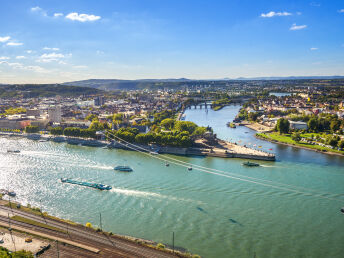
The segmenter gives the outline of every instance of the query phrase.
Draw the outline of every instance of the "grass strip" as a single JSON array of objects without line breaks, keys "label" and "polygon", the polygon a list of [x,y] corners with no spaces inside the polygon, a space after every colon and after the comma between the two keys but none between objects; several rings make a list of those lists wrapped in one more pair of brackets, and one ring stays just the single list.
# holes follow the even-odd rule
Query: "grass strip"
[{"label": "grass strip", "polygon": [[16,215],[11,218],[11,219],[16,221],[25,223],[36,226],[41,227],[52,230],[57,231],[62,233],[66,233],[66,231],[53,226],[48,225],[37,221],[26,218]]}]

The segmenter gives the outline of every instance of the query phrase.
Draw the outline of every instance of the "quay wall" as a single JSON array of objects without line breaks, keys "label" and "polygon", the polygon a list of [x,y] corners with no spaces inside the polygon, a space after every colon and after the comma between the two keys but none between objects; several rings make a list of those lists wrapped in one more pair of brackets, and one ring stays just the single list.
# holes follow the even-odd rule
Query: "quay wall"
[{"label": "quay wall", "polygon": [[[257,155],[241,153],[236,153],[232,151],[228,151],[227,153],[221,152],[211,152],[207,150],[199,148],[189,148],[167,147],[160,147],[158,152],[162,154],[187,155],[204,156],[214,157],[229,158],[238,158],[271,161],[275,161],[275,155]],[[124,144],[116,142],[110,142],[91,139],[87,139],[75,137],[57,136],[46,135],[32,134],[28,134],[8,133],[0,132],[0,135],[13,136],[23,137],[34,140],[44,139],[48,141],[50,140],[56,142],[67,142],[68,144],[77,145],[97,147],[102,147],[107,146],[110,148],[114,148],[128,150],[133,150]],[[152,147],[147,145],[142,145],[134,144],[143,148],[148,152],[153,151]]]}]

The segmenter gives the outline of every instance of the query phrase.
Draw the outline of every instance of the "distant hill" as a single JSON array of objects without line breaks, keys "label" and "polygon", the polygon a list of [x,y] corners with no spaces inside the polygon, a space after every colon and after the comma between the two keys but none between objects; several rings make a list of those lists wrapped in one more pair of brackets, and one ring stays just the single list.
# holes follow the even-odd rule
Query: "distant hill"
[{"label": "distant hill", "polygon": [[58,95],[63,96],[71,96],[71,97],[83,95],[101,94],[104,91],[93,88],[87,87],[79,87],[63,85],[55,84],[18,84],[20,85],[14,84],[8,85],[2,84],[0,87],[0,98],[8,98],[20,96],[27,97],[53,97]]},{"label": "distant hill", "polygon": [[244,78],[231,79],[229,78],[218,79],[200,80],[195,80],[183,78],[177,79],[152,79],[130,80],[108,79],[93,79],[77,81],[63,83],[63,85],[89,87],[104,90],[125,90],[148,89],[154,89],[167,87],[168,88],[176,88],[182,86],[191,86],[196,83],[199,84],[210,84],[215,83],[217,84],[221,82],[224,84],[229,81],[252,81],[257,80],[266,81],[287,80],[291,81],[296,80],[319,80],[340,79],[344,79],[344,76],[302,76],[299,77],[293,76],[291,77],[266,77]]},{"label": "distant hill", "polygon": [[169,86],[177,86],[186,82],[190,82],[190,80],[183,78],[179,79],[152,79],[130,80],[108,79],[93,79],[78,81],[69,82],[63,83],[63,85],[78,86],[82,86],[95,88],[103,90],[130,90],[150,88],[155,88]]},{"label": "distant hill", "polygon": [[333,79],[344,79],[344,76],[290,76],[288,77],[254,77],[250,78],[240,77],[236,79],[227,79],[230,80],[300,80],[309,79],[307,80],[316,79],[322,80]]}]

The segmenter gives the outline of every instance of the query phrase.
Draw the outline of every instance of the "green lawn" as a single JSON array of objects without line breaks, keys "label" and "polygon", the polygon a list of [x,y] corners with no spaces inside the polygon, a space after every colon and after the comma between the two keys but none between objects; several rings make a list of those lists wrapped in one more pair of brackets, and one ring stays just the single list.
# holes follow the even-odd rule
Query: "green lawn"
[{"label": "green lawn", "polygon": [[[340,153],[344,155],[344,151],[340,151],[338,150],[325,147],[322,146],[309,144],[301,142],[295,142],[295,141],[291,139],[291,134],[280,134],[276,132],[272,132],[274,133],[257,133],[256,135],[259,137],[264,138],[268,140],[272,140],[283,143],[291,144],[296,146],[305,147],[325,152],[331,152]],[[301,134],[301,137],[311,137],[312,133],[304,133],[306,134]],[[318,134],[312,134],[315,136]]]}]

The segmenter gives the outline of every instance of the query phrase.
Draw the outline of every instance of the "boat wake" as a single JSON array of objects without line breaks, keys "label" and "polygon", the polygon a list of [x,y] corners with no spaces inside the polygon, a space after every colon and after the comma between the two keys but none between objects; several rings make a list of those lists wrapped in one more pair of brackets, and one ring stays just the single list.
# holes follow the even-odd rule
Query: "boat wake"
[{"label": "boat wake", "polygon": [[118,194],[130,196],[140,197],[145,198],[149,198],[162,199],[175,201],[194,202],[196,202],[194,200],[181,198],[171,196],[163,195],[158,193],[142,191],[137,190],[133,190],[118,188],[114,188],[109,191]]}]

